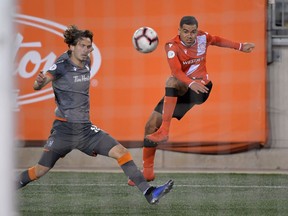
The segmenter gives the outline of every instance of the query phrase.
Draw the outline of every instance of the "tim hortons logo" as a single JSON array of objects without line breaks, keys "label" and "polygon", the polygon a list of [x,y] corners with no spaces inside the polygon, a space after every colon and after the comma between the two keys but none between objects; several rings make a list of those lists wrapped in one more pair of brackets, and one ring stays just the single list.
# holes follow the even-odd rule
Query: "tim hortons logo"
[{"label": "tim hortons logo", "polygon": [[[51,87],[38,91],[33,91],[32,85],[39,71],[47,71],[53,64],[58,56],[64,52],[65,50],[60,51],[56,49],[58,45],[63,46],[63,33],[68,27],[46,19],[20,14],[16,14],[14,17],[14,21],[17,27],[18,32],[16,32],[15,47],[14,45],[13,56],[16,62],[16,67],[14,74],[18,78],[17,89],[14,90],[15,94],[15,110],[19,111],[22,105],[35,103],[49,99],[54,97],[53,92]],[[92,61],[90,79],[94,77],[100,68],[101,62],[101,58],[100,51],[94,43],[92,45],[94,49],[90,56]]]}]

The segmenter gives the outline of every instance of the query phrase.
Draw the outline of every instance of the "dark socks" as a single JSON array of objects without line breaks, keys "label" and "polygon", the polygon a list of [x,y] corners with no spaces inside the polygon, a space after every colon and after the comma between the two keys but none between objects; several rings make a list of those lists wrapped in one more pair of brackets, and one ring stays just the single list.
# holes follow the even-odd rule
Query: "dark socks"
[{"label": "dark socks", "polygon": [[17,182],[17,189],[19,189],[23,187],[32,181],[34,181],[30,179],[28,172],[28,170],[26,170],[21,173]]},{"label": "dark socks", "polygon": [[139,169],[138,169],[133,160],[130,161],[122,165],[121,166],[126,176],[128,176],[129,179],[132,180],[141,192],[144,193],[150,186],[145,179],[143,175]]}]

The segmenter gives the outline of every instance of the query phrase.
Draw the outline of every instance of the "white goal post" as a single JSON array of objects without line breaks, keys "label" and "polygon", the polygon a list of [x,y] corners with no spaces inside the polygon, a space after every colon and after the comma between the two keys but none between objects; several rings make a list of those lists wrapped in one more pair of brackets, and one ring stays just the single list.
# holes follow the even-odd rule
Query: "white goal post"
[{"label": "white goal post", "polygon": [[0,18],[1,22],[0,35],[0,78],[1,82],[0,87],[0,117],[1,121],[0,128],[0,149],[1,153],[0,160],[0,168],[1,172],[0,183],[0,200],[1,206],[0,211],[0,215],[18,215],[16,207],[17,205],[17,200],[15,194],[15,189],[16,187],[14,163],[15,163],[14,152],[15,143],[13,141],[13,129],[14,121],[13,112],[15,100],[13,93],[13,71],[14,63],[12,58],[14,30],[13,23],[13,15],[16,2],[13,0],[1,0],[0,9]]}]

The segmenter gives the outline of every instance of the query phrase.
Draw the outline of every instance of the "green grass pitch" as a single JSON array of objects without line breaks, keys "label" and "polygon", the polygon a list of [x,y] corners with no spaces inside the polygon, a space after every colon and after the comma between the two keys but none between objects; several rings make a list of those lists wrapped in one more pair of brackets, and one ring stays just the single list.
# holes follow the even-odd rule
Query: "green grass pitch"
[{"label": "green grass pitch", "polygon": [[127,185],[127,179],[123,173],[59,172],[50,172],[39,180],[32,183],[17,191],[17,198],[19,215],[25,215],[29,216],[36,215],[63,215],[68,216],[77,215],[101,215],[106,216],[110,215],[121,216],[133,215],[138,216],[145,215],[152,216],[157,215],[174,216],[183,216],[187,215],[196,216],[209,215],[230,216],[244,215],[263,216],[288,215],[288,175],[282,174],[260,174],[194,173],[157,173],[157,178],[152,184],[161,184],[172,178],[176,182],[171,192],[160,200],[159,204],[155,205],[150,205],[138,189]]}]

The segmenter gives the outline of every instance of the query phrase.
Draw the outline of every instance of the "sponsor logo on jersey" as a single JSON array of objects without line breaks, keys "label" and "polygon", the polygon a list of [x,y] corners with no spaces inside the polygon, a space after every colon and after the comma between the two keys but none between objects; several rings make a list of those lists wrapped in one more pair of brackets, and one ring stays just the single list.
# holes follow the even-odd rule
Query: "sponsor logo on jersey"
[{"label": "sponsor logo on jersey", "polygon": [[[18,31],[16,34],[15,44],[13,52],[13,57],[17,63],[13,76],[14,75],[18,85],[18,89],[14,89],[16,101],[15,110],[19,111],[23,105],[35,103],[53,98],[54,98],[52,87],[46,88],[35,92],[31,86],[32,86],[37,76],[40,71],[55,70],[57,66],[53,64],[58,57],[64,52],[67,47],[63,42],[63,32],[66,30],[67,26],[54,22],[50,20],[37,17],[20,14],[16,14],[14,17],[14,21],[17,27]],[[93,50],[90,55],[91,61],[91,65],[90,78],[94,77],[97,73],[101,64],[101,57],[100,52],[96,45],[92,43]]]},{"label": "sponsor logo on jersey", "polygon": [[199,64],[203,59],[204,61],[204,57],[200,57],[200,58],[191,59],[187,61],[183,61],[183,63],[182,61],[183,65],[192,64]]},{"label": "sponsor logo on jersey", "polygon": [[82,82],[86,82],[90,80],[90,76],[88,75],[84,76],[86,75],[75,75],[74,77],[73,75],[74,81],[75,83]]}]

